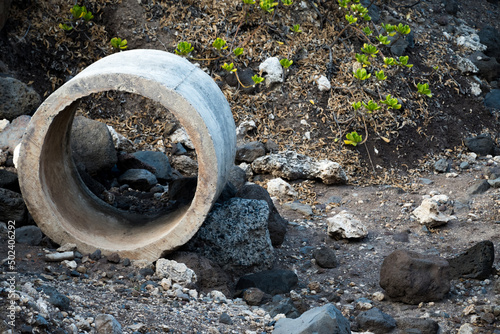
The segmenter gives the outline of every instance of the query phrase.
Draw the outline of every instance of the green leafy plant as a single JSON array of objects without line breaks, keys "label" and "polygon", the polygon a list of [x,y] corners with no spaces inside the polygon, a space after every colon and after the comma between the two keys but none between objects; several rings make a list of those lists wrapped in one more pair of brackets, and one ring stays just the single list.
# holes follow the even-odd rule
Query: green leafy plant
[{"label": "green leafy plant", "polygon": [[344,143],[348,145],[351,145],[356,146],[360,143],[362,142],[362,136],[357,133],[356,131],[349,133],[346,134],[346,140],[344,140]]},{"label": "green leafy plant", "polygon": [[232,63],[229,64],[225,63],[221,66],[221,67],[228,72],[233,73],[231,72],[236,72],[237,70],[238,69],[234,68],[234,64]]},{"label": "green leafy plant", "polygon": [[362,102],[363,106],[366,108],[368,113],[373,113],[375,111],[380,109],[381,108],[377,103],[372,100],[369,100],[368,103],[366,103]]},{"label": "green leafy plant", "polygon": [[387,78],[387,76],[385,75],[383,70],[379,70],[381,71],[375,72],[375,74],[376,78],[381,81],[386,80]]},{"label": "green leafy plant", "polygon": [[385,67],[390,66],[396,65],[397,63],[395,59],[391,57],[387,57],[389,58],[384,58],[384,61]]},{"label": "green leafy plant", "polygon": [[390,36],[394,36],[396,34],[395,27],[394,25],[381,23],[381,25],[385,32]]},{"label": "green leafy plant", "polygon": [[386,96],[386,100],[385,101],[383,100],[379,101],[383,104],[386,104],[388,109],[399,109],[401,108],[401,104],[399,104],[397,99],[396,98],[392,98],[392,97],[390,94]]},{"label": "green leafy plant", "polygon": [[127,48],[127,40],[125,39],[122,40],[121,38],[115,37],[111,39],[110,43],[114,49],[119,50],[123,50]]},{"label": "green leafy plant", "polygon": [[282,0],[283,5],[288,6],[289,6],[293,4],[293,0]]},{"label": "green leafy plant", "polygon": [[59,26],[60,29],[67,31],[70,31],[74,28],[71,26],[66,24],[60,23]]},{"label": "green leafy plant", "polygon": [[274,12],[274,6],[275,8],[278,4],[278,2],[273,2],[273,0],[260,0],[259,5],[261,9],[268,13],[270,13]]},{"label": "green leafy plant", "polygon": [[358,52],[355,56],[356,60],[360,63],[365,66],[370,65],[370,62],[368,60],[368,56],[365,54],[358,54]]},{"label": "green leafy plant", "polygon": [[61,23],[59,24],[59,28],[66,31],[72,31],[74,27],[72,22],[74,22],[75,22],[80,19],[82,19],[87,22],[91,20],[94,16],[91,12],[87,10],[85,6],[74,5],[70,10],[70,12],[72,15],[72,21],[71,23],[67,24],[68,23]]},{"label": "green leafy plant", "polygon": [[372,56],[370,57],[376,57],[376,54],[380,51],[373,45],[365,43],[361,49],[362,52],[368,54]]},{"label": "green leafy plant", "polygon": [[280,60],[280,64],[286,69],[288,69],[293,63],[293,61],[286,59],[288,58],[284,58]]},{"label": "green leafy plant", "polygon": [[254,0],[243,0],[244,3],[248,5],[252,5],[256,3],[256,1]]},{"label": "green leafy plant", "polygon": [[413,67],[413,64],[408,64],[409,58],[408,56],[400,56],[399,59],[400,60],[395,63],[400,66],[404,66],[409,68]]},{"label": "green leafy plant", "polygon": [[358,102],[354,102],[352,105],[353,109],[355,110],[359,110],[361,108],[362,104],[362,102],[360,101]]},{"label": "green leafy plant", "polygon": [[369,36],[373,34],[373,32],[369,27],[365,27],[361,30],[368,36]]},{"label": "green leafy plant", "polygon": [[294,25],[290,28],[293,32],[299,33],[303,31],[300,29],[300,25],[298,24],[296,24]]},{"label": "green leafy plant", "polygon": [[395,26],[395,30],[402,35],[406,35],[410,33],[411,30],[409,26],[408,25],[404,25],[401,23],[399,23],[398,26]]},{"label": "green leafy plant", "polygon": [[253,77],[252,75],[252,79],[254,83],[254,84],[258,84],[264,81],[264,78],[256,74]]},{"label": "green leafy plant", "polygon": [[383,35],[380,34],[377,38],[376,36],[376,38],[381,44],[386,45],[390,44],[390,41],[389,41],[387,36]]},{"label": "green leafy plant", "polygon": [[354,72],[353,73],[354,77],[358,79],[359,80],[363,81],[369,79],[371,76],[372,75],[365,70],[367,69],[361,68],[359,69],[358,69]]},{"label": "green leafy plant", "polygon": [[182,41],[178,43],[176,49],[175,48],[175,53],[179,55],[185,56],[187,55],[194,50],[194,47],[192,47],[191,43],[184,41]]},{"label": "green leafy plant", "polygon": [[226,43],[227,43],[224,39],[218,38],[216,38],[212,45],[216,50],[220,52],[222,50],[227,49]]},{"label": "green leafy plant", "polygon": [[418,91],[420,94],[428,96],[429,98],[432,97],[432,94],[430,89],[428,83],[423,83],[425,84],[419,83],[418,82],[417,87]]},{"label": "green leafy plant", "polygon": [[358,19],[352,15],[346,14],[345,17],[349,24],[353,24],[357,22]]},{"label": "green leafy plant", "polygon": [[233,51],[233,54],[237,57],[243,54],[244,50],[243,48],[239,47],[237,49],[236,47]]}]

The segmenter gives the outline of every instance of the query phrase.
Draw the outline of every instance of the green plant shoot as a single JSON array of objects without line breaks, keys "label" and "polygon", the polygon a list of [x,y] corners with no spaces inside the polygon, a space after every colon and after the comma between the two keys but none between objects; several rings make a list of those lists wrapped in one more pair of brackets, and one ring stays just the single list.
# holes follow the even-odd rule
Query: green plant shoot
[{"label": "green plant shoot", "polygon": [[367,72],[365,68],[360,68],[362,69],[358,69],[354,72],[353,73],[354,77],[361,81],[363,81],[370,78],[371,76],[371,74]]},{"label": "green plant shoot", "polygon": [[256,74],[253,77],[252,75],[252,79],[255,85],[260,83],[264,81],[264,78]]},{"label": "green plant shoot", "polygon": [[300,25],[298,24],[296,24],[294,25],[290,28],[293,32],[299,33],[303,31],[300,29]]},{"label": "green plant shoot", "polygon": [[425,84],[419,83],[418,82],[417,87],[418,91],[420,94],[428,96],[429,98],[432,97],[432,94],[430,89],[428,83],[423,83]]},{"label": "green plant shoot", "polygon": [[252,5],[256,3],[256,1],[254,0],[243,0],[244,3],[248,5]]},{"label": "green plant shoot", "polygon": [[180,41],[182,42],[179,42],[175,51],[176,54],[179,55],[185,56],[187,55],[194,50],[194,47],[192,47],[191,43],[184,41]]},{"label": "green plant shoot", "polygon": [[390,57],[386,58],[384,58],[384,65],[385,63],[384,67],[396,65],[397,64],[394,58]]},{"label": "green plant shoot", "polygon": [[345,17],[349,24],[353,24],[357,22],[357,18],[352,15],[350,15],[346,14]]},{"label": "green plant shoot", "polygon": [[274,6],[275,8],[278,4],[278,2],[273,2],[273,0],[260,0],[259,5],[261,9],[268,13],[272,13],[274,10]]},{"label": "green plant shoot", "polygon": [[221,67],[228,72],[232,73],[238,71],[236,70],[238,69],[234,68],[234,64],[232,63],[229,64],[225,63],[224,63]]},{"label": "green plant shoot", "polygon": [[358,102],[354,102],[352,105],[353,109],[356,110],[360,109],[362,105],[362,102],[360,101]]},{"label": "green plant shoot", "polygon": [[408,25],[404,25],[401,23],[399,23],[398,26],[395,27],[395,30],[402,35],[406,35],[410,33],[411,30],[409,26]]},{"label": "green plant shoot", "polygon": [[293,4],[293,0],[282,0],[283,5],[288,6],[289,6]]},{"label": "green plant shoot", "polygon": [[372,56],[372,57],[376,57],[376,54],[380,51],[373,45],[365,43],[361,49],[361,51]]},{"label": "green plant shoot", "polygon": [[243,48],[239,47],[233,50],[233,54],[237,57],[243,54],[244,50]]},{"label": "green plant shoot", "polygon": [[389,42],[388,37],[380,34],[377,38],[376,36],[376,38],[381,44],[386,45],[390,44],[390,40]]},{"label": "green plant shoot", "polygon": [[368,36],[369,36],[373,34],[373,31],[367,26],[368,27],[365,27],[361,30]]},{"label": "green plant shoot", "polygon": [[293,63],[293,61],[286,59],[288,58],[284,58],[280,60],[280,64],[286,69],[288,69]]},{"label": "green plant shoot", "polygon": [[381,24],[382,27],[389,36],[394,36],[396,33],[395,28],[396,27],[390,24],[386,24],[382,23]]},{"label": "green plant shoot", "polygon": [[379,101],[383,104],[386,104],[389,109],[399,109],[401,108],[401,104],[398,104],[398,100],[396,98],[392,98],[392,97],[390,94],[386,96],[386,100],[385,101],[383,100]]},{"label": "green plant shoot", "polygon": [[370,65],[370,62],[368,60],[368,56],[365,54],[358,54],[358,52],[355,56],[356,60],[364,66]]},{"label": "green plant shoot", "polygon": [[399,60],[397,63],[398,65],[403,66],[410,68],[413,67],[413,64],[408,64],[409,56],[401,56],[400,55]]},{"label": "green plant shoot", "polygon": [[60,23],[59,26],[60,29],[67,31],[70,31],[74,28],[71,26],[66,24]]},{"label": "green plant shoot", "polygon": [[348,145],[350,145],[357,146],[357,144],[362,142],[362,136],[357,134],[357,132],[352,132],[347,134],[346,135],[346,140],[344,140],[344,143]]},{"label": "green plant shoot", "polygon": [[375,111],[380,109],[381,108],[377,103],[372,100],[369,100],[368,103],[362,103],[365,108],[366,108],[368,113],[373,113]]},{"label": "green plant shoot", "polygon": [[110,42],[113,48],[117,49],[118,50],[123,50],[127,48],[127,40],[125,39],[121,40],[123,39],[115,37],[113,38],[112,38]]},{"label": "green plant shoot", "polygon": [[218,38],[216,38],[212,45],[215,49],[219,51],[223,50],[227,48],[226,43],[227,43],[224,39]]},{"label": "green plant shoot", "polygon": [[375,72],[375,74],[376,78],[381,81],[386,80],[387,78],[387,76],[385,75],[383,70],[379,70],[381,71]]}]

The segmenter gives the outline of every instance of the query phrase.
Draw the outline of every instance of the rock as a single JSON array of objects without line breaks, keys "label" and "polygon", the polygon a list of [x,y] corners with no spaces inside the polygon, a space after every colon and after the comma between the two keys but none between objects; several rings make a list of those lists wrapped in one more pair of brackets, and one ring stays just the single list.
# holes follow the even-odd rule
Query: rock
[{"label": "rock", "polygon": [[25,222],[27,218],[27,209],[21,194],[7,189],[0,188],[0,220],[5,222],[10,221],[16,221],[16,225],[19,226]]},{"label": "rock", "polygon": [[63,252],[59,252],[47,253],[45,256],[45,260],[49,262],[59,262],[67,260],[70,261],[74,259],[75,255],[74,251],[67,251]]},{"label": "rock", "polygon": [[154,167],[155,171],[153,173],[157,179],[162,181],[172,179],[172,170],[169,161],[168,157],[163,152],[155,151],[140,151],[131,154],[136,158],[142,162],[150,166]]},{"label": "rock", "polygon": [[106,124],[80,116],[76,116],[73,122],[71,133],[71,146],[75,163],[90,174],[95,174],[101,171],[109,171],[118,162],[117,153],[111,135]]},{"label": "rock", "polygon": [[0,76],[0,119],[6,119],[10,121],[22,115],[30,114],[41,104],[41,98],[35,90],[17,79],[7,76]]},{"label": "rock", "polygon": [[132,141],[131,141],[127,138],[119,133],[111,126],[107,125],[108,130],[111,136],[116,150],[124,151],[128,151],[132,150],[134,145]]},{"label": "rock", "polygon": [[380,285],[385,291],[387,295],[396,301],[400,301],[409,304],[416,304],[423,302],[437,301],[442,299],[450,290],[450,271],[448,262],[440,257],[431,255],[425,255],[405,250],[396,250],[384,259],[380,272]]},{"label": "rock", "polygon": [[[478,35],[474,33],[470,33],[472,34],[459,36],[456,41],[457,45],[466,47],[473,51],[484,51],[488,48],[485,45],[480,42],[480,39]],[[462,57],[458,56],[459,59],[466,59],[464,58],[460,58]],[[460,69],[460,66],[457,67]]]},{"label": "rock", "polygon": [[475,328],[475,327],[468,323],[464,323],[466,324],[461,325],[459,329],[457,334],[472,334],[476,333]]},{"label": "rock", "polygon": [[484,53],[478,51],[468,57],[474,64],[478,69],[478,74],[485,78],[489,82],[495,80],[500,74],[500,65],[495,58],[486,56]]},{"label": "rock", "polygon": [[263,291],[258,288],[254,287],[249,287],[251,288],[246,289],[243,294],[243,298],[247,303],[247,304],[252,306],[256,306],[261,304],[264,298],[265,294]]},{"label": "rock", "polygon": [[39,245],[42,241],[43,235],[40,229],[36,226],[30,225],[32,226],[24,226],[17,228],[16,229],[16,242],[19,243],[35,246]]},{"label": "rock", "polygon": [[156,263],[156,275],[160,278],[170,278],[174,282],[185,285],[197,282],[197,277],[194,271],[186,266],[184,263],[179,263],[173,260],[163,259],[165,258],[159,258]]},{"label": "rock", "polygon": [[284,178],[289,180],[304,179],[321,179],[326,184],[344,184],[347,180],[347,176],[339,164],[328,160],[315,161],[311,158],[297,153],[293,151],[286,151],[282,153],[266,155],[255,160],[252,164],[252,169],[258,173],[269,173],[275,176]]},{"label": "rock", "polygon": [[184,128],[180,128],[176,130],[175,130],[173,134],[170,136],[170,140],[175,143],[180,143],[185,147],[190,148],[188,149],[194,150],[195,148],[185,129]]},{"label": "rock", "polygon": [[361,329],[372,332],[376,334],[384,334],[389,332],[396,327],[396,321],[389,315],[383,312],[377,308],[371,308],[370,310],[364,311],[357,316],[356,320],[359,325]]},{"label": "rock", "polygon": [[176,155],[184,155],[188,153],[188,152],[181,143],[175,143],[174,147],[172,148],[171,152]]},{"label": "rock", "polygon": [[[494,150],[495,144],[493,140],[489,134],[482,134],[475,137],[466,138],[464,143],[469,150],[481,156],[492,154]],[[500,95],[500,89],[499,92]]]},{"label": "rock", "polygon": [[344,239],[361,239],[367,236],[368,232],[366,228],[362,222],[354,218],[353,214],[352,214],[344,210],[334,216],[327,219],[328,229],[327,231],[329,236],[337,240]]},{"label": "rock", "polygon": [[461,254],[456,257],[449,259],[448,260],[450,267],[450,272],[452,279],[465,278],[480,279],[480,280],[488,278],[493,273],[494,251],[494,244],[488,240],[486,241],[481,241]]},{"label": "rock", "polygon": [[237,191],[243,187],[245,185],[247,178],[246,174],[244,170],[238,166],[233,166],[231,170],[229,171],[228,180],[231,184],[233,184]]},{"label": "rock", "polygon": [[329,80],[328,79],[328,78],[323,75],[322,75],[316,79],[316,82],[320,91],[328,91],[331,89],[331,85]]},{"label": "rock", "polygon": [[94,261],[96,261],[100,260],[102,255],[101,256],[101,251],[102,250],[98,249],[93,252],[93,253],[89,255],[89,258]]},{"label": "rock", "polygon": [[149,189],[158,183],[158,181],[154,174],[144,169],[129,169],[118,178],[118,181],[122,184],[127,184],[131,187],[138,190],[145,191],[149,191]]},{"label": "rock", "polygon": [[[246,93],[251,94],[256,90],[255,83],[252,78],[256,74],[252,68],[246,67],[240,68],[239,66],[238,71],[238,78],[235,73],[231,73],[225,76],[227,84],[233,87],[239,87]],[[240,86],[240,81],[244,87]]]},{"label": "rock", "polygon": [[119,170],[123,172],[130,169],[142,169],[147,170],[152,173],[154,174],[157,172],[156,168],[143,161],[142,161],[132,154],[130,154],[124,153],[126,154],[122,154],[118,155],[118,159],[117,166]]},{"label": "rock", "polygon": [[298,202],[290,202],[292,203],[287,203],[283,204],[283,207],[287,209],[295,211],[301,214],[306,217],[310,217],[313,216],[313,211],[311,206],[307,204],[305,204]]},{"label": "rock", "polygon": [[268,190],[270,196],[281,198],[285,198],[288,196],[293,197],[297,197],[298,195],[297,191],[288,183],[282,179],[280,178],[274,178],[276,179],[272,179],[267,182],[267,192]]},{"label": "rock", "polygon": [[247,120],[240,123],[237,128],[236,131],[237,140],[240,141],[251,131],[257,128],[255,121],[251,120]]},{"label": "rock", "polygon": [[457,13],[459,8],[457,0],[445,0],[444,3],[446,12],[451,15],[455,15],[455,17]]},{"label": "rock", "polygon": [[266,189],[256,184],[246,184],[237,192],[236,197],[245,198],[245,199],[264,200],[268,205],[269,209],[268,228],[271,241],[273,246],[278,246],[282,244],[284,240],[287,229],[288,223],[285,219],[281,217]]},{"label": "rock", "polygon": [[278,320],[272,333],[277,334],[329,334],[333,333],[340,334],[346,334],[351,333],[349,320],[345,318],[339,310],[332,304],[328,304],[321,307],[314,308],[302,314],[299,318],[295,319],[282,318]]},{"label": "rock", "polygon": [[3,150],[7,150],[9,153],[13,154],[14,150],[17,145],[21,143],[22,137],[32,117],[25,115],[23,115],[16,118],[10,123],[7,125],[3,131],[0,131],[0,146]]},{"label": "rock", "polygon": [[266,80],[266,85],[268,86],[274,83],[279,83],[283,82],[283,68],[280,63],[278,57],[271,57],[262,62],[259,66],[259,71],[266,73],[267,75],[265,76]]},{"label": "rock", "polygon": [[232,325],[233,323],[233,322],[230,316],[225,312],[224,312],[220,315],[219,320],[219,322],[223,324]]},{"label": "rock", "polygon": [[202,292],[207,293],[213,290],[217,290],[220,291],[226,295],[230,295],[229,285],[233,284],[228,274],[221,269],[216,263],[198,254],[191,252],[182,252],[178,251],[171,254],[170,259],[180,263],[184,263],[188,268],[192,268],[196,275],[197,279],[197,284]]},{"label": "rock", "polygon": [[380,21],[380,8],[376,5],[370,0],[361,0],[361,4],[365,7],[368,8],[368,14],[371,18],[371,21],[375,23],[379,23]]},{"label": "rock", "polygon": [[396,320],[398,330],[405,331],[404,333],[410,333],[409,330],[416,330],[415,333],[426,334],[438,334],[440,329],[439,324],[435,321],[431,319],[417,318],[401,318]]},{"label": "rock", "polygon": [[68,297],[60,293],[54,288],[46,285],[42,285],[41,288],[45,294],[49,296],[49,302],[56,307],[57,307],[62,311],[66,311],[70,309],[70,301]]},{"label": "rock", "polygon": [[500,32],[491,26],[484,26],[478,33],[481,43],[487,47],[485,54],[491,57],[495,58],[500,62]]},{"label": "rock", "polygon": [[489,182],[486,180],[482,180],[476,182],[469,187],[466,192],[469,195],[473,195],[482,194],[489,190],[490,186]]},{"label": "rock", "polygon": [[[443,225],[452,220],[457,218],[451,214],[453,205],[448,196],[444,195],[436,195],[431,197],[425,196],[420,206],[413,210],[412,214],[416,217],[420,224],[424,225],[431,228]],[[447,209],[443,211],[443,207]]]},{"label": "rock", "polygon": [[235,160],[238,162],[247,162],[251,163],[252,162],[259,157],[264,156],[266,153],[265,145],[260,142],[254,141],[237,146]]},{"label": "rock", "polygon": [[198,170],[198,165],[196,161],[185,155],[182,155],[178,156],[173,156],[172,159],[172,166],[177,170],[183,174],[185,176],[191,177],[192,176],[197,176]]},{"label": "rock", "polygon": [[484,101],[484,105],[489,108],[492,108],[500,110],[500,89],[494,89],[485,95]]},{"label": "rock", "polygon": [[234,198],[221,204],[215,204],[202,226],[191,240],[187,243],[187,249],[202,255],[229,270],[240,270],[247,271],[253,268],[262,269],[270,268],[274,259],[274,253],[269,234],[268,228],[269,207],[265,201],[238,198]]},{"label": "rock", "polygon": [[444,173],[449,171],[450,165],[448,162],[448,160],[444,158],[442,158],[435,163],[434,168],[437,172]]},{"label": "rock", "polygon": [[174,200],[180,203],[185,204],[190,203],[192,200],[196,191],[197,183],[197,177],[186,177],[182,178],[176,179],[170,183],[169,188],[168,194],[170,200]]},{"label": "rock", "polygon": [[216,202],[220,204],[229,200],[230,199],[235,197],[237,190],[235,186],[230,182],[227,182],[221,193],[218,198]]},{"label": "rock", "polygon": [[489,180],[487,181],[492,188],[500,188],[500,177],[492,180]]},{"label": "rock", "polygon": [[[406,39],[402,38],[397,38],[394,42],[390,44],[390,49],[393,54],[398,56],[402,56],[405,52],[407,47],[409,46],[409,42]],[[390,39],[392,39],[391,36]]]},{"label": "rock", "polygon": [[334,250],[328,247],[324,246],[314,250],[313,255],[313,256],[316,261],[317,265],[323,268],[334,268],[338,266],[338,264]]},{"label": "rock", "polygon": [[122,332],[122,328],[120,324],[114,317],[114,316],[107,314],[98,314],[95,319],[95,329],[97,333],[98,334],[121,334]]},{"label": "rock", "polygon": [[265,144],[266,150],[268,152],[273,153],[277,153],[279,150],[279,145],[274,142],[274,141],[270,139],[268,140],[267,140]]},{"label": "rock", "polygon": [[18,174],[3,168],[1,169],[0,170],[0,188],[6,189],[17,192],[21,192],[20,191],[18,179]]},{"label": "rock", "polygon": [[475,64],[469,59],[467,58],[463,58],[459,56],[458,55],[457,68],[459,69],[462,74],[471,73],[475,73],[479,72],[479,70]]},{"label": "rock", "polygon": [[293,271],[289,270],[274,269],[251,274],[240,277],[236,285],[236,290],[243,290],[255,287],[270,295],[282,294],[289,293],[298,282],[298,277]]},{"label": "rock", "polygon": [[120,257],[118,253],[113,253],[108,256],[107,255],[107,260],[109,263],[113,263],[118,264],[120,261]]}]

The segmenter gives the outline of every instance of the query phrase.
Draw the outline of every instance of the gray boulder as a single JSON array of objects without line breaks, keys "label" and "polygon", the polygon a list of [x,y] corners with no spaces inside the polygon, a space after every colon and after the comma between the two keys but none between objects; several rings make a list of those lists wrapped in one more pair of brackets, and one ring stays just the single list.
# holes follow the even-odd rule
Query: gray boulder
[{"label": "gray boulder", "polygon": [[478,69],[481,76],[485,78],[489,82],[495,80],[500,74],[500,65],[494,57],[490,57],[486,55],[482,52],[479,51],[472,54],[469,58]]},{"label": "gray boulder", "polygon": [[343,184],[347,181],[347,177],[344,171],[338,163],[327,160],[316,161],[309,157],[292,151],[286,151],[281,153],[267,155],[256,159],[252,164],[252,169],[257,173],[267,173],[290,180],[305,179],[321,179],[324,184]]},{"label": "gray boulder", "polygon": [[22,82],[14,78],[6,76],[0,76],[0,119],[7,119],[11,121],[19,116],[30,114],[38,107],[41,102],[40,96],[33,89]]},{"label": "gray boulder", "polygon": [[236,290],[243,290],[254,287],[259,289],[268,294],[272,295],[289,293],[298,282],[298,277],[292,270],[281,270],[277,269],[275,270],[268,270],[243,276],[238,281],[236,285]]},{"label": "gray boulder", "polygon": [[0,188],[0,221],[6,222],[11,221],[15,221],[17,226],[25,222],[27,217],[27,209],[21,194],[7,189]]},{"label": "gray boulder", "polygon": [[162,180],[168,180],[172,178],[172,169],[170,165],[168,157],[162,152],[156,151],[141,151],[131,154],[140,161],[150,166],[154,167],[155,171],[153,173],[157,179]]},{"label": "gray boulder", "polygon": [[172,165],[174,168],[185,176],[191,177],[193,176],[197,176],[198,170],[198,163],[194,160],[188,156],[184,155],[181,155],[177,156],[173,156],[172,159]]},{"label": "gray boulder", "polygon": [[17,173],[10,171],[6,169],[0,169],[0,188],[8,189],[13,191],[20,192],[19,184],[18,179]]},{"label": "gray boulder", "polygon": [[29,245],[36,246],[40,244],[42,240],[43,236],[42,232],[41,231],[37,226],[31,225],[29,226],[24,226],[17,228],[16,229],[16,242]]},{"label": "gray boulder", "polygon": [[114,316],[107,314],[100,314],[96,316],[95,321],[95,327],[97,334],[121,334],[122,332],[122,328],[120,324],[114,317]]},{"label": "gray boulder", "polygon": [[323,268],[334,268],[338,266],[338,263],[336,258],[335,251],[328,247],[324,246],[314,250],[313,255],[313,256],[316,261],[317,265]]},{"label": "gray boulder", "polygon": [[158,183],[157,179],[154,174],[144,169],[129,169],[123,174],[118,178],[118,181],[123,184],[129,184],[132,188],[143,191],[149,191],[149,189]]},{"label": "gray boulder", "polygon": [[259,157],[266,155],[266,150],[264,144],[257,141],[241,144],[237,146],[235,160],[238,162],[247,162],[251,163],[252,162]]},{"label": "gray boulder", "polygon": [[0,149],[5,149],[12,154],[13,154],[15,147],[20,143],[28,125],[31,119],[31,116],[23,115],[18,117],[5,127],[4,130],[0,131]]},{"label": "gray boulder", "polygon": [[396,327],[396,322],[393,317],[383,312],[377,308],[373,308],[362,312],[358,315],[356,319],[361,329],[372,332],[376,334],[384,334],[389,332]]},{"label": "gray boulder", "polygon": [[[489,134],[481,134],[475,137],[470,137],[465,139],[465,144],[468,149],[473,152],[479,154],[477,155],[484,156],[493,153],[495,147],[495,143]],[[500,90],[498,90],[499,94],[500,96]]]},{"label": "gray boulder", "polygon": [[448,262],[444,259],[437,256],[421,254],[405,250],[396,250],[384,259],[380,272],[380,285],[393,300],[409,304],[418,304],[422,302],[439,301],[450,291],[450,270]]},{"label": "gray boulder", "polygon": [[238,198],[233,198],[221,204],[215,204],[202,226],[186,246],[188,250],[198,253],[223,267],[224,269],[238,271],[247,271],[255,269],[270,269],[274,260],[274,253],[269,234],[268,227],[269,207],[265,201],[253,200]]},{"label": "gray boulder", "polygon": [[493,273],[494,251],[494,246],[492,242],[488,240],[478,243],[461,254],[456,257],[449,259],[451,277],[454,279],[462,278],[485,279],[489,277]]},{"label": "gray boulder", "polygon": [[244,170],[238,166],[233,166],[231,170],[229,171],[228,180],[237,190],[237,191],[241,189],[245,184],[247,180],[247,178],[246,174]]},{"label": "gray boulder", "polygon": [[500,89],[494,89],[485,95],[484,101],[484,105],[489,108],[492,108],[500,110]]},{"label": "gray boulder", "polygon": [[478,33],[481,43],[488,47],[485,53],[487,56],[493,57],[500,61],[500,32],[491,26],[484,26]]},{"label": "gray boulder", "polygon": [[282,244],[284,240],[287,229],[288,222],[280,215],[273,202],[269,194],[266,189],[256,184],[246,184],[239,189],[235,197],[257,200],[264,200],[268,205],[269,209],[268,228],[270,236],[271,241],[273,246],[278,246]]},{"label": "gray boulder", "polygon": [[80,116],[76,116],[74,120],[71,132],[71,146],[73,154],[73,158],[78,167],[85,170],[90,174],[95,174],[101,171],[109,171],[117,162],[117,153],[115,149],[112,137],[106,124]]},{"label": "gray boulder", "polygon": [[349,322],[335,306],[331,304],[328,304],[321,307],[314,308],[302,314],[299,318],[295,319],[282,318],[278,320],[272,333],[277,334],[347,334],[351,333]]},{"label": "gray boulder", "polygon": [[[435,321],[431,319],[417,318],[401,318],[396,320],[397,328],[405,333],[410,333],[433,334],[438,334],[440,329],[439,324]],[[413,329],[413,332],[408,331]]]}]

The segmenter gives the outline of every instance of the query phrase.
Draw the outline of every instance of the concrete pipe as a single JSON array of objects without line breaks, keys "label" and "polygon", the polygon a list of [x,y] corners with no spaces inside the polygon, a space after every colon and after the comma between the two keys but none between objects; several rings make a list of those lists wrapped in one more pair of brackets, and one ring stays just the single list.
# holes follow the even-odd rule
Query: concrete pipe
[{"label": "concrete pipe", "polygon": [[[111,55],[92,64],[49,96],[39,108],[33,117],[22,142],[18,169],[20,186],[27,206],[35,221],[44,233],[58,244],[75,243],[80,251],[86,253],[100,249],[104,254],[119,253],[123,258],[156,260],[165,252],[184,244],[196,233],[225,185],[228,172],[234,163],[236,140],[234,123],[228,102],[214,81],[200,69],[183,58],[166,52],[154,50],[132,50]],[[91,193],[82,181],[72,159],[70,141],[72,124],[79,98],[103,91],[121,91],[137,94],[158,102],[171,111],[188,133],[195,147],[199,166],[197,188],[192,202],[168,214],[152,217],[132,214],[112,207]]]}]

